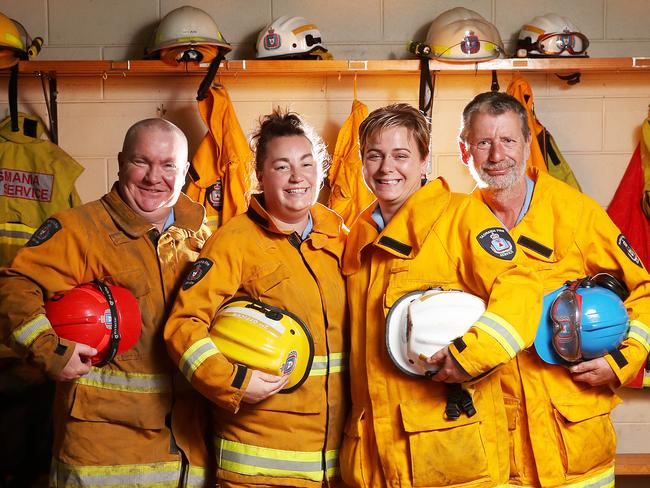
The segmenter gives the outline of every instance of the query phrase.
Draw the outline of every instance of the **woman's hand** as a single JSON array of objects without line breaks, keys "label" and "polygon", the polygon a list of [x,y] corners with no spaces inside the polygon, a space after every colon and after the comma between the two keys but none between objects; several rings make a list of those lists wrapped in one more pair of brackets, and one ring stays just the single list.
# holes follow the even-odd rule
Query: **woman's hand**
[{"label": "woman's hand", "polygon": [[276,376],[256,370],[253,370],[250,380],[242,399],[243,402],[251,404],[255,404],[277,393],[288,383],[289,377],[288,375]]}]

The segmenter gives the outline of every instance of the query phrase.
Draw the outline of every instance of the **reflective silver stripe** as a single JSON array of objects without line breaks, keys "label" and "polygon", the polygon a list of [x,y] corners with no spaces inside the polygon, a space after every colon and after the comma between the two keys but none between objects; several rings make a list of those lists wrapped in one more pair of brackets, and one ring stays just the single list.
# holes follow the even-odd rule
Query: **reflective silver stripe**
[{"label": "reflective silver stripe", "polygon": [[326,452],[326,477],[329,479],[333,477],[338,475],[340,471],[339,464],[339,450],[331,450]]},{"label": "reflective silver stripe", "polygon": [[482,330],[490,335],[501,344],[511,358],[521,351],[523,346],[523,342],[512,326],[495,314],[486,311],[473,326]]},{"label": "reflective silver stripe", "polygon": [[338,373],[347,369],[347,354],[343,353],[330,353],[329,358],[326,356],[314,356],[312,366],[310,372],[310,376],[323,376],[327,374]]},{"label": "reflective silver stripe", "polygon": [[210,338],[204,338],[191,345],[184,353],[179,361],[179,368],[188,381],[190,381],[196,370],[207,358],[220,352],[219,350]]},{"label": "reflective silver stripe", "polygon": [[8,230],[0,228],[0,239],[5,238],[12,240],[20,241],[21,240],[26,242],[32,237],[33,231],[29,232],[14,230]]},{"label": "reflective silver stripe", "polygon": [[309,376],[323,376],[327,374],[328,368],[328,360],[327,356],[314,356]]},{"label": "reflective silver stripe", "polygon": [[324,476],[322,455],[322,451],[294,451],[265,448],[227,440],[216,437],[215,442],[218,467],[223,470],[251,476],[268,476],[301,478],[316,481],[322,481]]},{"label": "reflective silver stripe", "polygon": [[49,320],[42,313],[30,321],[17,328],[12,332],[11,337],[12,342],[20,345],[26,348],[28,348],[40,334],[48,330],[52,330]]},{"label": "reflective silver stripe", "polygon": [[186,488],[202,488],[205,486],[206,474],[206,469],[194,466],[190,466],[187,481]]},{"label": "reflective silver stripe", "polygon": [[630,328],[628,332],[628,337],[632,338],[636,340],[642,344],[646,350],[650,351],[650,329],[644,324],[636,320],[630,321]]},{"label": "reflective silver stripe", "polygon": [[167,393],[172,391],[172,382],[171,375],[157,374],[130,373],[103,368],[91,367],[90,372],[75,381],[76,383],[105,389],[120,391],[140,393]]},{"label": "reflective silver stripe", "polygon": [[133,486],[144,487],[178,487],[181,470],[181,465],[180,461],[145,464],[140,464],[109,466],[77,466],[66,464],[61,462],[53,461],[50,476],[50,486],[61,486],[70,487],[79,486],[96,488]]},{"label": "reflective silver stripe", "polygon": [[562,485],[562,488],[613,488],[615,484],[615,470],[613,466],[611,468],[599,474],[588,479],[573,483]]}]

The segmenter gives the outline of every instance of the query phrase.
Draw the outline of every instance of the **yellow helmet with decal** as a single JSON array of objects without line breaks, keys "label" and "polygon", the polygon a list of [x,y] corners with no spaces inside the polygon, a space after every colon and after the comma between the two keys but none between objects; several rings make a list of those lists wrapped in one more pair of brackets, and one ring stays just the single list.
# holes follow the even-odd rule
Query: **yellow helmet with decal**
[{"label": "yellow helmet with decal", "polygon": [[233,362],[245,365],[250,368],[278,376],[289,374],[289,381],[282,391],[287,393],[299,388],[309,375],[314,357],[314,347],[311,333],[304,322],[289,311],[269,305],[250,297],[242,296],[227,301],[217,312],[211,328],[211,336],[212,340],[221,353]]}]

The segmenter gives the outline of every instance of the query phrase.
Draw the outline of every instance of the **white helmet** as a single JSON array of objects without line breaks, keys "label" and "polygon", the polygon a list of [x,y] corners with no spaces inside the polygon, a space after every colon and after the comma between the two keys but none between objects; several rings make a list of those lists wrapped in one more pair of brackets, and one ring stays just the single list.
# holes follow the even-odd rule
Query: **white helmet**
[{"label": "white helmet", "polygon": [[256,47],[258,59],[284,58],[291,58],[312,59],[323,58],[327,50],[322,43],[321,33],[317,26],[309,22],[303,17],[286,15],[277,19],[263,29],[259,34]]},{"label": "white helmet", "polygon": [[147,50],[148,55],[158,56],[165,61],[174,62],[190,61],[205,62],[211,61],[216,55],[218,48],[227,52],[231,50],[231,46],[224,38],[216,24],[210,15],[201,9],[190,6],[182,6],[168,13],[159,23],[150,46]]},{"label": "white helmet", "polygon": [[461,7],[456,7],[441,13],[431,24],[427,33],[426,43],[431,49],[431,57],[440,59],[442,61],[473,62],[493,59],[504,55],[504,47],[499,33],[495,26],[489,22],[477,12]]},{"label": "white helmet", "polygon": [[437,371],[435,366],[427,364],[424,360],[452,342],[456,338],[462,336],[479,318],[485,312],[485,303],[478,297],[462,291],[454,290],[431,289],[426,291],[414,291],[403,296],[391,307],[386,320],[386,345],[390,357],[399,370],[410,376],[421,377],[429,376]]},{"label": "white helmet", "polygon": [[589,45],[589,40],[569,19],[556,14],[552,13],[536,17],[521,28],[518,39],[517,52],[517,57],[549,57],[570,56],[587,57],[586,50]]}]

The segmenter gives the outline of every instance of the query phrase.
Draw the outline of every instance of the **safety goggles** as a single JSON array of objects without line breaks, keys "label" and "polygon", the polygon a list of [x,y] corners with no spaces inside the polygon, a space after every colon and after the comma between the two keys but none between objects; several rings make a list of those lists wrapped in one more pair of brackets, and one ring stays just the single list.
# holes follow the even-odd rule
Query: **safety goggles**
[{"label": "safety goggles", "polygon": [[535,50],[545,55],[559,55],[565,51],[572,55],[581,55],[585,53],[589,45],[589,41],[585,35],[579,32],[564,32],[560,33],[548,33],[541,36],[533,43],[527,48],[529,52]]},{"label": "safety goggles", "polygon": [[568,362],[573,363],[578,361],[582,358],[581,341],[580,337],[582,310],[582,297],[575,291],[581,285],[583,280],[577,280],[570,283],[568,287],[557,296],[551,305],[550,310],[550,316],[553,325],[552,340],[552,344],[554,349],[561,358]]}]

